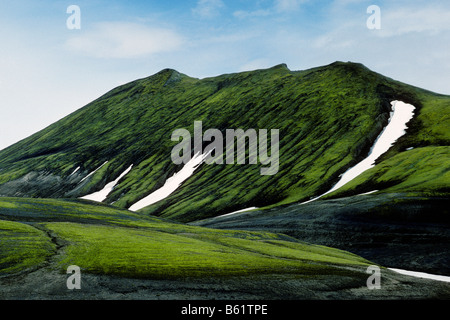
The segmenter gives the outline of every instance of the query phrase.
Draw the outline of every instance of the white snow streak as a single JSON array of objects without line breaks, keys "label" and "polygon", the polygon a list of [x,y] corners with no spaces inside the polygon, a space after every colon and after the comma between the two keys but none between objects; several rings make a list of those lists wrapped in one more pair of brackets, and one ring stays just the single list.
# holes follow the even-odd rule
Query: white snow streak
[{"label": "white snow streak", "polygon": [[83,199],[93,200],[94,201],[101,202],[105,200],[110,192],[112,191],[122,177],[124,176],[132,169],[133,165],[131,165],[116,179],[113,181],[106,184],[104,188],[101,190],[85,196],[81,197]]},{"label": "white snow streak", "polygon": [[86,179],[92,175],[96,172],[107,163],[109,162],[107,161],[105,162],[99,167],[90,173],[81,180],[80,183],[84,181]]},{"label": "white snow streak", "polygon": [[136,211],[147,206],[152,204],[165,198],[175,191],[181,184],[191,176],[198,167],[204,160],[207,154],[203,155],[196,154],[191,160],[186,163],[180,171],[176,173],[171,177],[167,179],[164,185],[160,188],[134,204],[130,206],[129,210]]},{"label": "white snow streak", "polygon": [[392,268],[388,268],[388,269],[398,273],[415,277],[429,279],[435,280],[439,281],[450,282],[450,277],[448,276],[437,275],[421,272],[410,271],[401,269]]},{"label": "white snow streak", "polygon": [[71,176],[77,172],[80,168],[80,166],[79,166],[69,175]]},{"label": "white snow streak", "polygon": [[239,213],[252,210],[255,209],[257,209],[257,207],[250,207],[248,208],[247,208],[239,210],[233,212],[218,216],[219,217],[223,217],[228,216]]}]

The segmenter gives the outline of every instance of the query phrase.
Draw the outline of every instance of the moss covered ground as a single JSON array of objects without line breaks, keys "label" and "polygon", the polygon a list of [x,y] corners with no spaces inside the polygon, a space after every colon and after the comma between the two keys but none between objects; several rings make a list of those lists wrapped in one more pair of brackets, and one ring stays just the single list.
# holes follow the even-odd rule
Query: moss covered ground
[{"label": "moss covered ground", "polygon": [[293,274],[309,276],[316,275],[346,273],[343,267],[367,266],[370,262],[356,255],[337,249],[305,243],[284,235],[267,232],[220,230],[191,226],[144,216],[125,210],[95,203],[47,199],[3,198],[0,202],[0,236],[1,242],[0,275],[6,275],[39,267],[51,261],[56,264],[56,268],[63,273],[69,265],[77,265],[85,272],[96,274],[111,275],[139,278],[170,279],[183,277],[248,275],[265,273],[270,274]]}]

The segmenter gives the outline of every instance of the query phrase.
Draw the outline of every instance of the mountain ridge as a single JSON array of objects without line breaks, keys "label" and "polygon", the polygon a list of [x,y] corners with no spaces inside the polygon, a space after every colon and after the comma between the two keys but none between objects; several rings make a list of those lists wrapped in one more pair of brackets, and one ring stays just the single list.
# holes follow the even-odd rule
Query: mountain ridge
[{"label": "mountain ridge", "polygon": [[[436,130],[423,134],[430,124],[423,121],[436,118],[432,100],[442,104],[442,108],[448,108],[449,97],[404,84],[371,71],[362,64],[337,61],[329,65],[300,71],[290,71],[285,63],[266,69],[227,74],[201,79],[192,78],[172,69],[166,68],[151,76],[133,81],[115,88],[48,127],[0,152],[0,195],[16,196],[76,198],[99,190],[115,179],[129,166],[133,165],[131,172],[121,179],[106,201],[124,209],[162,186],[167,178],[182,168],[170,162],[171,132],[178,128],[185,128],[191,131],[194,120],[202,120],[205,128],[216,128],[223,131],[227,128],[279,128],[281,136],[280,147],[280,175],[271,178],[258,178],[254,166],[201,166],[195,174],[196,179],[190,179],[165,200],[142,210],[142,212],[187,221],[218,215],[251,206],[262,206],[306,200],[328,189],[342,172],[365,156],[377,135],[387,123],[391,99],[401,99],[415,106],[417,114],[409,125],[408,133],[396,143],[396,148],[382,156],[379,163],[401,153],[403,146],[413,140],[421,147],[447,144],[448,140],[445,130]],[[85,180],[81,180],[97,169],[96,173]],[[81,167],[75,174],[71,174],[77,167]]]}]

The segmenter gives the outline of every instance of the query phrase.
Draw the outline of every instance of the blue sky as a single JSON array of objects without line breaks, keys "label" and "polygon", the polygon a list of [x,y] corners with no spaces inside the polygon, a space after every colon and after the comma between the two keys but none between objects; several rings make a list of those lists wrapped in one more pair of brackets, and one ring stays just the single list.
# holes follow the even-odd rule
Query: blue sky
[{"label": "blue sky", "polygon": [[[112,0],[68,1],[45,1],[18,0],[0,2],[0,100],[1,106],[0,129],[0,149],[28,136],[81,107],[118,85],[154,74],[164,68],[173,68],[188,75],[200,78],[222,74],[269,67],[285,62],[291,70],[301,70],[331,63],[338,60],[360,62],[375,71],[404,82],[438,92],[450,94],[450,2],[430,1],[280,0],[255,0],[127,1]],[[80,7],[80,29],[67,29],[66,21],[71,15],[65,11],[71,4]],[[366,11],[371,4],[380,7],[380,29],[369,29],[366,23],[371,14]]]}]

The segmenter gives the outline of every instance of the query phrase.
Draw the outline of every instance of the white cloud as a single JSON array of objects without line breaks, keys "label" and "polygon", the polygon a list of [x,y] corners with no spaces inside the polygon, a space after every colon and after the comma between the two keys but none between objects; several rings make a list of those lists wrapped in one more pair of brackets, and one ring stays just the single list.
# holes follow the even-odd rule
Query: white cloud
[{"label": "white cloud", "polygon": [[233,15],[235,17],[241,19],[257,17],[263,17],[268,16],[272,14],[271,10],[258,9],[260,10],[251,11],[239,10],[234,12]]},{"label": "white cloud", "polygon": [[417,33],[423,33],[423,32],[435,35],[436,34],[445,31],[450,31],[450,10],[433,7],[419,9],[411,7],[406,7],[394,10],[383,10],[382,7],[381,16],[382,27],[380,34],[382,36],[398,36],[416,32]]},{"label": "white cloud", "polygon": [[203,18],[210,19],[216,17],[220,14],[220,9],[224,7],[223,1],[219,0],[198,0],[196,8],[192,9],[192,13],[196,16]]},{"label": "white cloud", "polygon": [[309,0],[274,0],[272,4],[269,8],[263,9],[259,9],[251,11],[242,10],[238,10],[233,13],[233,16],[240,19],[253,18],[272,16],[278,14],[282,14],[294,12],[298,10],[302,4]]},{"label": "white cloud", "polygon": [[178,34],[172,30],[160,28],[154,28],[134,23],[120,22],[102,22],[95,25],[94,29],[86,31],[84,29],[81,34],[70,38],[66,42],[66,48],[76,52],[80,52],[89,56],[100,58],[131,58],[177,50],[183,44],[183,38]]},{"label": "white cloud", "polygon": [[307,1],[305,0],[275,0],[275,7],[278,12],[289,12],[293,11],[298,10],[301,4]]}]

